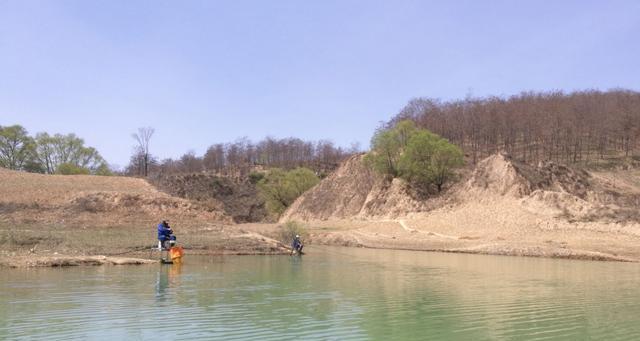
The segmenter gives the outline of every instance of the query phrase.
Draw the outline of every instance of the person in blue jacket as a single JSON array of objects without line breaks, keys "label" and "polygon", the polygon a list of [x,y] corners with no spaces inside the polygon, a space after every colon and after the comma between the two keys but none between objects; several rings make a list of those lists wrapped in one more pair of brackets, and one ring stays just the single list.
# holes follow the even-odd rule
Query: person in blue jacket
[{"label": "person in blue jacket", "polygon": [[173,234],[173,231],[166,220],[163,220],[158,226],[158,232],[159,248],[162,249],[162,248],[169,249],[171,245],[175,243],[176,238]]},{"label": "person in blue jacket", "polygon": [[296,235],[293,240],[292,243],[292,249],[291,254],[293,254],[295,252],[299,253],[297,254],[302,254],[302,250],[304,246],[301,241],[299,235]]}]

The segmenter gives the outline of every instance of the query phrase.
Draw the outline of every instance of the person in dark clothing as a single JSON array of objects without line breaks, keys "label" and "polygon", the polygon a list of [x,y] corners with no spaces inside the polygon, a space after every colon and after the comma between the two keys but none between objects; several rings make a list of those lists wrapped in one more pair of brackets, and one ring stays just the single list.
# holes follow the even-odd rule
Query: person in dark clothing
[{"label": "person in dark clothing", "polygon": [[302,250],[304,246],[300,239],[300,235],[296,235],[293,240],[292,243],[292,249],[291,254],[293,254],[295,252],[299,253],[297,254],[302,254]]},{"label": "person in dark clothing", "polygon": [[173,231],[166,220],[163,220],[158,226],[158,231],[159,249],[169,249],[173,243],[174,245],[177,238],[173,235]]}]

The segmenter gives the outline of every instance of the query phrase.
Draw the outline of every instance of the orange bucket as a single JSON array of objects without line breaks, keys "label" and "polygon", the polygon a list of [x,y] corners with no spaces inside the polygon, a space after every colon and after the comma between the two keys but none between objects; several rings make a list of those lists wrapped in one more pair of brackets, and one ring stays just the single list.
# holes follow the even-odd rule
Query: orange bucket
[{"label": "orange bucket", "polygon": [[183,248],[178,246],[176,247],[172,247],[169,251],[169,255],[172,261],[180,260],[183,257],[184,253]]}]

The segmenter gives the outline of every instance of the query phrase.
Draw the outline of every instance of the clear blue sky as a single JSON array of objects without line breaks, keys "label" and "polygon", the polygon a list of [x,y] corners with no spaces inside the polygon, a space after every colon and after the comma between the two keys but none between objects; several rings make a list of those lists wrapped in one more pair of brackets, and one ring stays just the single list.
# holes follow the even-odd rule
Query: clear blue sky
[{"label": "clear blue sky", "polygon": [[266,136],[282,137],[293,136],[314,140],[327,138],[345,147],[356,140],[366,147],[378,122],[391,118],[413,97],[462,98],[466,96],[509,95],[526,90],[571,90],[591,88],[605,89],[620,87],[640,90],[640,1],[282,1],[88,1],[0,0],[0,125],[21,124],[31,132],[76,133],[101,152],[111,164],[126,165],[134,142],[130,135],[143,125],[156,128],[151,151],[162,158],[177,157],[191,149],[201,155],[211,143],[232,141],[244,135],[256,141]]}]

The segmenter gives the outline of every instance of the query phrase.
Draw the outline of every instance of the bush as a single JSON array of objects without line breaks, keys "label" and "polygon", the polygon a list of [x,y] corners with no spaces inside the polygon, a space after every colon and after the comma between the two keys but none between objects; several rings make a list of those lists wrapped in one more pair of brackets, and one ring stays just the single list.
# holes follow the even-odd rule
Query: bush
[{"label": "bush", "polygon": [[90,170],[86,168],[80,167],[70,163],[63,163],[59,165],[56,173],[58,174],[65,175],[85,175],[90,174]]},{"label": "bush", "polygon": [[295,236],[298,235],[304,240],[308,235],[305,227],[300,223],[296,221],[287,221],[284,225],[279,227],[278,239],[286,245],[290,244]]},{"label": "bush", "polygon": [[251,172],[249,175],[249,179],[250,183],[254,184],[254,185],[264,178],[264,173],[258,172]]},{"label": "bush", "polygon": [[95,170],[94,174],[96,175],[103,176],[113,176],[113,173],[109,166],[105,163],[103,163]]},{"label": "bush", "polygon": [[266,207],[270,214],[277,216],[281,215],[299,196],[309,189],[314,186],[320,181],[312,170],[305,168],[299,168],[289,171],[275,168],[271,170],[258,182],[257,186],[261,195],[265,201]]}]

